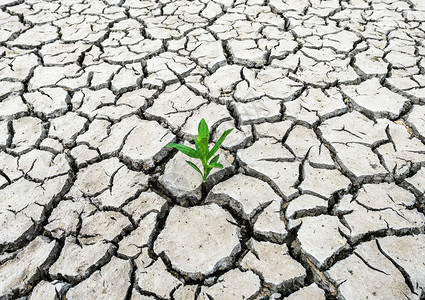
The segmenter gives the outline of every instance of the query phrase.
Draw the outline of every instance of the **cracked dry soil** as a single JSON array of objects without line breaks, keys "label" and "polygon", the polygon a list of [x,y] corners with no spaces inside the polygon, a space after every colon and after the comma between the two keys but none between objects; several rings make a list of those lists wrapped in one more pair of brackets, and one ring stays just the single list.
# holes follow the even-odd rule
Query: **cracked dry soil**
[{"label": "cracked dry soil", "polygon": [[[196,0],[192,1],[92,0],[0,0],[0,299],[42,300],[57,299],[149,300],[326,299],[425,299],[425,2],[421,0]],[[202,116],[211,127],[212,143],[227,129],[234,127],[219,152],[224,169],[214,171],[208,179],[206,191],[199,188],[201,177],[186,164],[184,155],[164,146],[172,141],[190,144]]]}]

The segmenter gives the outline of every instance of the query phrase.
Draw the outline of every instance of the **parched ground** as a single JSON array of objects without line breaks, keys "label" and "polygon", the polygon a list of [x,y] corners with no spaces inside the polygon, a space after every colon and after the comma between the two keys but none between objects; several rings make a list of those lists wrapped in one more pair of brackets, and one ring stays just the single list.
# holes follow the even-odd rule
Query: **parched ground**
[{"label": "parched ground", "polygon": [[[317,300],[326,299],[425,299],[425,2],[421,0],[151,0],[0,0],[0,299],[137,300],[159,299],[190,300],[285,299]],[[228,128],[235,128],[219,151],[223,169],[214,169],[204,190],[200,188],[201,178],[185,161],[187,157],[173,149],[163,147],[171,142],[191,144],[201,117],[210,125],[211,144]]]}]

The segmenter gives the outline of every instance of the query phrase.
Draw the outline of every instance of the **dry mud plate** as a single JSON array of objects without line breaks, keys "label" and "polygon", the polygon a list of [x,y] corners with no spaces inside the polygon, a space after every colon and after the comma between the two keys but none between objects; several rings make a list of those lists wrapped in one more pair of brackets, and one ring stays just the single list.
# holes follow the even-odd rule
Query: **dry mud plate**
[{"label": "dry mud plate", "polygon": [[[302,300],[425,299],[425,1],[419,0],[155,0],[0,0],[0,299],[41,300],[155,300],[194,300],[283,299]],[[177,142],[191,146],[201,117],[207,119],[213,144],[227,128],[235,128],[218,151],[224,168],[211,172],[204,190],[200,188],[201,178],[185,161],[188,157],[164,145]]]}]

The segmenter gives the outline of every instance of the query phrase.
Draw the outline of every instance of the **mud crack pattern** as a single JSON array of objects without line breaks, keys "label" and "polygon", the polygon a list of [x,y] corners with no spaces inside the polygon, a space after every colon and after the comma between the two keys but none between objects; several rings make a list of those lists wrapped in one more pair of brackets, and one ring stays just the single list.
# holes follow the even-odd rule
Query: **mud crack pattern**
[{"label": "mud crack pattern", "polygon": [[[86,299],[139,300],[156,299],[193,300],[230,299],[425,299],[425,6],[423,0],[195,0],[191,1],[93,0],[0,0],[0,299]],[[182,154],[163,146],[172,142],[191,144],[202,116],[210,126],[212,143],[228,128],[235,128],[218,152],[225,167],[210,174],[205,191],[200,188],[200,177],[187,165]]]}]

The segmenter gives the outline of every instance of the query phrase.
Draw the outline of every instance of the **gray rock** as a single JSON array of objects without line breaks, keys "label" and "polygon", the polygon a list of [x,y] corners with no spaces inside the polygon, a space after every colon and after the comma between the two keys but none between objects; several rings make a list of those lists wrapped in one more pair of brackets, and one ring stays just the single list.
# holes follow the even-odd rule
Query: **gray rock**
[{"label": "gray rock", "polygon": [[256,274],[251,271],[242,272],[238,269],[233,269],[221,276],[217,279],[217,283],[210,287],[203,287],[199,296],[199,299],[206,300],[211,299],[247,299],[253,296],[257,293],[261,286],[260,279]]},{"label": "gray rock", "polygon": [[76,113],[70,112],[60,117],[56,118],[52,120],[50,125],[49,136],[54,138],[58,138],[65,145],[71,145],[78,134],[81,133],[84,127],[87,123],[87,119],[79,116]]},{"label": "gray rock", "polygon": [[178,206],[173,207],[169,214],[164,228],[155,242],[154,249],[157,254],[164,254],[170,261],[173,268],[183,275],[193,279],[199,279],[209,275],[219,270],[225,270],[231,267],[236,255],[241,249],[239,238],[240,233],[238,227],[234,225],[235,221],[230,214],[215,204],[186,208]]},{"label": "gray rock", "polygon": [[369,297],[372,295],[377,299],[401,298],[406,297],[413,299],[419,299],[419,297],[414,295],[406,284],[402,275],[396,267],[379,251],[375,241],[369,241],[358,246],[353,254],[335,264],[327,273],[338,285],[339,294],[346,299],[361,298]]},{"label": "gray rock", "polygon": [[425,113],[425,108],[424,106],[420,106],[414,105],[412,111],[409,115],[407,121],[413,125],[419,133],[421,136],[425,138],[425,121],[424,117]]},{"label": "gray rock", "polygon": [[419,263],[417,262],[425,261],[425,252],[423,251],[425,239],[425,235],[421,234],[414,236],[388,236],[377,240],[378,247],[383,254],[393,262],[398,269],[407,274],[407,282],[411,284],[411,288],[413,288],[415,293],[419,295],[424,292],[425,284],[425,275],[424,264]]},{"label": "gray rock", "polygon": [[95,271],[96,268],[106,263],[110,258],[115,248],[112,244],[101,242],[89,245],[78,245],[73,238],[66,238],[64,246],[56,262],[49,268],[49,274],[55,279],[59,279],[62,277],[72,282],[76,281],[80,281],[86,278]]},{"label": "gray rock", "polygon": [[325,292],[316,285],[316,283],[315,283],[303,288],[287,297],[286,297],[282,299],[291,300],[311,300],[309,299],[325,300]]},{"label": "gray rock", "polygon": [[[262,208],[269,203],[279,198],[267,184],[259,179],[241,174],[237,174],[229,179],[216,185],[210,192],[206,200],[206,203],[214,202],[222,206],[228,205],[238,213],[240,217],[249,220]],[[257,192],[261,190],[261,194]]]},{"label": "gray rock", "polygon": [[163,299],[171,299],[171,295],[174,290],[182,284],[178,279],[168,272],[166,266],[162,261],[163,260],[159,259],[152,264],[138,266],[136,273],[137,284],[142,290],[147,292],[152,293]]},{"label": "gray rock", "polygon": [[[344,176],[337,170],[322,169],[316,168],[312,168],[309,164],[305,164],[303,169],[304,173],[304,179],[300,186],[300,189],[305,192],[312,192],[327,198],[331,196],[335,192],[341,190],[347,190],[351,182],[348,178]],[[328,178],[332,178],[332,180],[328,180]]]},{"label": "gray rock", "polygon": [[59,300],[58,294],[59,295],[61,295],[68,287],[69,286],[65,283],[55,282],[41,281],[40,283],[36,285],[28,298],[28,300],[42,300],[46,299]]},{"label": "gray rock", "polygon": [[286,108],[285,113],[286,115],[306,122],[312,124],[322,118],[327,118],[340,113],[345,112],[347,108],[343,101],[342,95],[335,89],[326,90],[326,94],[320,89],[314,88],[316,89],[309,89],[302,93],[302,95],[293,101],[285,102],[284,104]]},{"label": "gray rock", "polygon": [[294,187],[298,178],[299,168],[299,162],[292,162],[294,159],[293,155],[284,147],[273,139],[271,138],[262,138],[246,149],[238,150],[237,156],[245,170],[253,176],[257,176],[270,183],[282,193],[286,196],[290,196],[298,191]]},{"label": "gray rock", "polygon": [[319,268],[323,268],[333,261],[331,260],[342,251],[349,248],[346,240],[339,232],[339,228],[341,225],[337,217],[325,215],[314,217],[310,217],[300,218],[301,226],[297,233],[297,245],[295,245],[296,251],[300,252],[304,255]]},{"label": "gray rock", "polygon": [[93,214],[85,218],[82,223],[78,238],[81,243],[86,245],[90,245],[101,242],[116,242],[119,236],[123,234],[126,231],[132,228],[132,225],[128,218],[118,212],[110,211],[101,211]]},{"label": "gray rock", "polygon": [[131,269],[130,262],[114,257],[113,257],[110,262],[94,273],[86,280],[72,288],[67,293],[66,298],[71,300],[76,299],[88,298],[98,299],[106,297],[110,299],[124,299],[130,286],[130,281]]},{"label": "gray rock", "polygon": [[38,140],[42,134],[42,122],[40,119],[32,117],[21,117],[23,118],[13,120],[13,126],[14,134],[12,142],[14,152],[21,152],[33,148]]},{"label": "gray rock", "polygon": [[337,211],[346,213],[343,217],[346,222],[349,226],[345,232],[355,241],[370,233],[377,232],[393,231],[394,230],[407,232],[416,228],[422,228],[425,221],[424,216],[415,209],[407,209],[414,204],[415,200],[414,195],[392,183],[383,183],[379,184],[371,184],[365,185],[353,202],[350,196],[343,197],[337,207]]},{"label": "gray rock", "polygon": [[43,237],[37,237],[24,248],[18,252],[14,258],[1,265],[0,272],[0,297],[5,298],[12,297],[13,292],[24,293],[30,290],[32,285],[37,279],[41,277],[42,273],[48,268],[52,261],[51,255],[58,250],[56,249],[57,243],[54,241],[50,241]]},{"label": "gray rock", "polygon": [[275,289],[287,288],[294,284],[302,283],[306,277],[306,271],[302,266],[289,255],[287,245],[282,245],[274,244],[267,242],[259,242],[252,239],[248,242],[249,248],[251,251],[242,259],[241,266],[245,269],[253,270],[256,274],[260,274],[265,282]]},{"label": "gray rock", "polygon": [[381,117],[385,116],[396,117],[400,114],[402,108],[407,99],[391,91],[380,84],[378,78],[374,78],[364,82],[359,85],[345,86],[341,90],[361,109],[372,112],[375,117]]},{"label": "gray rock", "polygon": [[135,229],[128,235],[120,241],[118,251],[119,255],[124,255],[128,257],[133,257],[137,255],[141,250],[140,250],[143,246],[147,246],[152,239],[152,234],[155,229],[157,222],[157,213],[153,212],[146,216],[140,221],[139,226]]},{"label": "gray rock", "polygon": [[245,103],[235,103],[234,106],[236,114],[239,118],[239,122],[244,125],[265,122],[276,121],[280,119],[281,115],[280,111],[281,107],[280,101],[276,101],[266,97],[261,98],[263,99]]},{"label": "gray rock", "polygon": [[168,130],[164,128],[156,122],[152,121],[138,120],[137,123],[133,123],[133,128],[127,133],[121,153],[125,159],[130,161],[135,166],[143,165],[144,168],[152,168],[155,164],[166,156],[169,151],[163,147],[168,144],[175,141],[175,136]]},{"label": "gray rock", "polygon": [[151,191],[146,191],[148,192],[143,192],[135,199],[123,207],[123,210],[132,215],[133,219],[138,222],[144,216],[151,212],[155,212],[161,214],[163,213],[164,207],[166,207],[167,200],[155,193]]}]

